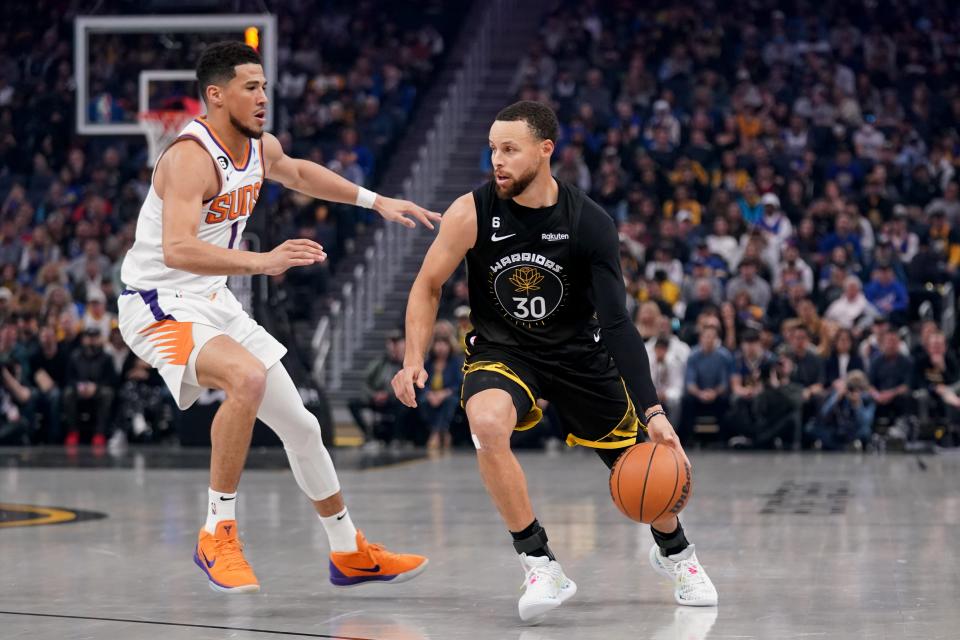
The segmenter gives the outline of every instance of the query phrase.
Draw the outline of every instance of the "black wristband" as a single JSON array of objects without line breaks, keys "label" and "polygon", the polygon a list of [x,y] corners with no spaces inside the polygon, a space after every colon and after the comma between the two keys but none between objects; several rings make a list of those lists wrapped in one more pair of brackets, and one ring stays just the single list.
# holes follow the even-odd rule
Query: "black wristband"
[{"label": "black wristband", "polygon": [[650,420],[654,417],[661,415],[668,417],[665,411],[661,409],[658,409],[653,411],[649,414],[645,416],[644,423],[649,425]]}]

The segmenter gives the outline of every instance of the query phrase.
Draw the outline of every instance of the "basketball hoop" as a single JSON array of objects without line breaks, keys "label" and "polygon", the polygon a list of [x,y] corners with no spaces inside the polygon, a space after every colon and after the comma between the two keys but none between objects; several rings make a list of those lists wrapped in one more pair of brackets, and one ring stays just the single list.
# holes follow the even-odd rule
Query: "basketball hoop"
[{"label": "basketball hoop", "polygon": [[148,143],[148,158],[149,166],[153,167],[160,155],[176,138],[187,123],[201,113],[201,106],[199,101],[191,98],[178,98],[165,101],[164,108],[138,113],[138,121]]}]

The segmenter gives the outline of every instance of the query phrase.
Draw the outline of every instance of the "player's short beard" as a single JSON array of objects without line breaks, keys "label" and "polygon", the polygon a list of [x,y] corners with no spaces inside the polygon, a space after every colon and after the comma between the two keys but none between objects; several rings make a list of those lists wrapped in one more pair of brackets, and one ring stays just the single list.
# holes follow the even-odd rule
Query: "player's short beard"
[{"label": "player's short beard", "polygon": [[500,185],[496,185],[496,195],[503,200],[507,200],[512,199],[522,194],[535,178],[537,174],[537,168],[535,167],[528,172],[512,180],[511,186],[502,189]]},{"label": "player's short beard", "polygon": [[263,135],[263,131],[262,129],[258,131],[251,129],[243,124],[231,114],[229,116],[231,125],[238,131],[247,137],[259,140]]}]

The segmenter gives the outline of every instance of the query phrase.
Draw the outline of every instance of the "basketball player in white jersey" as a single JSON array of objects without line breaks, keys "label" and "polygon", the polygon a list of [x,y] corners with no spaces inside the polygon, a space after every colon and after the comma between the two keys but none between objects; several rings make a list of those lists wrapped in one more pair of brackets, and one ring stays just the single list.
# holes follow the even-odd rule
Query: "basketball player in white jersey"
[{"label": "basketball player in white jersey", "polygon": [[222,42],[206,47],[198,62],[197,75],[208,114],[191,122],[159,158],[150,190],[139,215],[135,244],[125,257],[121,274],[125,289],[119,303],[120,328],[125,341],[136,354],[158,369],[182,410],[188,408],[206,388],[222,389],[227,396],[212,421],[210,479],[206,522],[200,533],[193,560],[206,574],[212,589],[228,593],[257,592],[260,586],[241,549],[235,514],[237,490],[256,417],[272,428],[282,440],[297,484],[313,503],[330,540],[330,581],[343,588],[373,581],[398,583],[411,579],[424,570],[428,559],[417,555],[395,554],[367,541],[350,520],[330,456],[323,445],[319,422],[304,406],[296,387],[280,361],[287,350],[246,314],[226,286],[227,276],[235,274],[280,274],[293,267],[323,262],[326,256],[321,245],[306,239],[290,239],[266,254],[236,248],[266,177],[312,197],[373,208],[387,220],[415,227],[408,214],[430,228],[440,218],[410,202],[386,198],[358,186],[317,164],[288,157],[275,137],[263,131],[267,104],[261,59],[254,49],[238,42]]}]

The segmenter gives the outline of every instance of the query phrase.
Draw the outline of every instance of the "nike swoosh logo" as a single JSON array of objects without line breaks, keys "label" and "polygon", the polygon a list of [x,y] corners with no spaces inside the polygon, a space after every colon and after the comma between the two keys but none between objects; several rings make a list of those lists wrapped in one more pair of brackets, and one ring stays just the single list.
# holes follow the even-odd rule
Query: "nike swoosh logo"
[{"label": "nike swoosh logo", "polygon": [[380,571],[380,565],[378,564],[371,568],[367,568],[347,567],[353,570],[371,573],[375,573]]},{"label": "nike swoosh logo", "polygon": [[496,242],[510,238],[516,235],[516,233],[506,235],[502,236],[498,236],[495,232],[491,237],[491,241]]},{"label": "nike swoosh logo", "polygon": [[236,496],[228,498],[222,497],[222,495],[219,499],[221,500],[219,501],[226,501],[235,500],[236,498]]},{"label": "nike swoosh logo", "polygon": [[202,549],[200,552],[200,556],[204,561],[206,564],[208,568],[213,568],[216,562],[216,559],[212,560],[214,561],[209,561],[206,556]]},{"label": "nike swoosh logo", "polygon": [[342,520],[346,515],[346,513],[336,517],[337,521],[338,521]]}]

